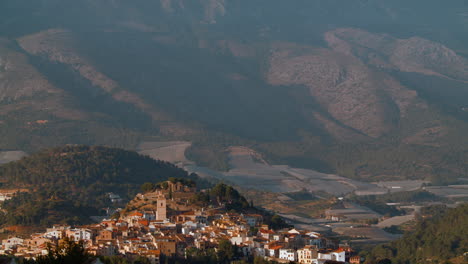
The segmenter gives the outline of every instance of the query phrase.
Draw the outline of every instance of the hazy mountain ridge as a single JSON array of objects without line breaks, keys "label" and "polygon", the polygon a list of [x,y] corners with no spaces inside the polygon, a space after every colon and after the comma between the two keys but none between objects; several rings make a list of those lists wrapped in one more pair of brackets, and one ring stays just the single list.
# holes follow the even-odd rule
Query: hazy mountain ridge
[{"label": "hazy mountain ridge", "polygon": [[[383,94],[385,88],[379,91],[377,87],[383,85],[377,85],[372,72],[361,62],[350,56],[341,56],[330,51],[311,48],[305,55],[294,56],[295,47],[288,52],[275,52],[270,62],[271,67],[268,76],[271,83],[281,85],[304,85],[309,88],[311,94],[331,116],[345,125],[372,137],[378,137],[391,130],[394,122],[392,116],[399,116],[398,110],[384,98],[390,96]],[[293,57],[289,57],[288,53],[292,53]],[[365,97],[365,103],[362,102]]]},{"label": "hazy mountain ridge", "polygon": [[[193,147],[201,147],[206,156],[214,157],[224,155],[222,150],[232,145],[247,145],[267,153],[271,160],[279,163],[300,160],[301,167],[320,162],[333,170],[348,176],[365,175],[393,175],[397,177],[424,177],[437,173],[428,169],[441,166],[451,172],[457,165],[445,155],[458,155],[462,160],[467,116],[463,103],[468,77],[467,59],[456,53],[451,47],[460,47],[464,37],[454,40],[452,32],[465,30],[458,19],[446,19],[453,28],[446,36],[430,34],[418,23],[425,20],[433,11],[419,10],[416,2],[390,1],[298,1],[293,5],[284,1],[167,0],[130,2],[117,0],[58,1],[42,0],[32,4],[27,1],[6,1],[0,4],[0,27],[5,37],[1,43],[0,82],[0,110],[7,123],[1,147],[34,149],[63,143],[109,144],[133,148],[146,137],[156,137],[160,140],[194,140]],[[440,16],[448,17],[464,10],[458,0],[440,9]],[[411,172],[402,172],[394,161],[400,155],[406,157]],[[353,157],[345,157],[342,147],[353,151]],[[408,29],[397,30],[400,22],[409,24]],[[435,6],[434,1],[426,2],[428,6]],[[12,61],[19,66],[11,69]],[[59,134],[60,142],[53,142]],[[424,153],[416,158],[412,154]]]},{"label": "hazy mountain ridge", "polygon": [[158,115],[152,107],[148,105],[140,98],[136,95],[119,89],[119,84],[97,70],[88,59],[77,53],[73,46],[75,45],[73,37],[71,33],[63,30],[50,30],[48,31],[39,33],[19,39],[18,42],[25,51],[32,55],[44,57],[54,63],[59,63],[70,66],[74,70],[78,72],[81,76],[91,82],[93,86],[102,89],[103,92],[111,94],[114,100],[132,104],[150,115],[155,120],[160,120],[165,118]]},{"label": "hazy mountain ridge", "polygon": [[[35,69],[29,66],[27,60],[26,56],[10,48],[11,42],[3,38],[0,43],[1,47],[0,54],[0,67],[1,77],[3,80],[1,90],[0,100],[13,99],[18,99],[22,97],[30,96],[36,92],[43,91],[51,93],[57,93],[58,91],[51,86],[48,82],[39,75]],[[20,89],[16,89],[14,82],[22,88]],[[23,77],[21,79],[17,77]],[[24,76],[20,75],[24,74]]]},{"label": "hazy mountain ridge", "polygon": [[351,128],[373,137],[381,136],[398,128],[400,118],[404,118],[409,108],[428,109],[426,101],[418,97],[418,93],[410,87],[406,87],[397,79],[386,71],[392,70],[397,71],[421,73],[427,75],[434,75],[445,78],[459,78],[462,83],[466,75],[465,70],[468,64],[465,59],[441,44],[418,38],[413,38],[406,40],[396,39],[388,35],[374,34],[357,29],[339,29],[326,33],[324,38],[329,43],[331,50],[320,48],[284,44],[273,47],[270,62],[270,69],[267,78],[270,83],[278,85],[304,85],[309,88],[311,94],[334,119]]},{"label": "hazy mountain ridge", "polygon": [[383,34],[373,34],[357,29],[338,29],[327,33],[325,37],[329,45],[336,50],[343,53],[355,55],[363,59],[368,63],[377,67],[388,69],[395,69],[406,72],[416,72],[428,75],[434,75],[466,81],[468,77],[468,60],[458,55],[452,50],[441,44],[418,37],[413,37],[406,39],[399,39]]}]

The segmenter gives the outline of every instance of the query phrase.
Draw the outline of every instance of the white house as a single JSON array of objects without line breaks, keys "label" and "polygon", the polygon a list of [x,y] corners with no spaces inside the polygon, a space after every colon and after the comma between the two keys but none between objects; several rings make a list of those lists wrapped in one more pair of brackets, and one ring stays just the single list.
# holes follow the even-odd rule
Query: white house
[{"label": "white house", "polygon": [[297,254],[295,250],[291,249],[280,249],[279,252],[279,258],[282,259],[292,261],[296,261],[297,257]]},{"label": "white house", "polygon": [[12,199],[14,195],[14,193],[7,192],[9,193],[0,193],[0,202],[4,202],[4,201]]},{"label": "white house", "polygon": [[346,252],[344,250],[340,249],[338,250],[336,250],[330,253],[331,255],[331,259],[335,261],[344,262],[346,261]]},{"label": "white house", "polygon": [[230,240],[233,245],[241,245],[245,240],[246,242],[245,237],[239,236],[234,236],[236,237],[231,237],[231,239]]},{"label": "white house", "polygon": [[346,257],[346,253],[344,250],[338,249],[340,250],[337,250],[325,253],[319,253],[318,255],[318,259],[329,260],[337,261],[341,262],[345,262]]},{"label": "white house", "polygon": [[92,234],[91,230],[85,229],[72,229],[66,231],[66,235],[75,241],[79,241],[84,240],[82,241],[91,240],[92,238]]},{"label": "white house", "polygon": [[323,252],[325,253],[318,253],[318,259],[325,260],[332,260],[332,256],[330,252],[325,252],[327,253]]},{"label": "white house", "polygon": [[279,256],[279,251],[284,247],[280,245],[271,245],[269,246],[265,246],[265,255],[268,257],[278,258]]},{"label": "white house", "polygon": [[284,239],[284,238],[283,234],[274,234],[273,236],[273,240],[278,241],[283,241]]},{"label": "white house", "polygon": [[316,260],[318,256],[317,249],[315,246],[308,245],[301,249],[297,250],[298,262],[302,264],[310,264],[315,263],[314,260]]},{"label": "white house", "polygon": [[17,247],[15,246],[22,245],[24,242],[24,240],[20,238],[16,237],[11,237],[13,238],[10,238],[2,240],[2,243],[3,249],[12,249]]},{"label": "white house", "polygon": [[63,236],[63,231],[61,230],[50,230],[50,231],[45,233],[44,236],[44,237],[54,239],[61,239]]},{"label": "white house", "polygon": [[[248,241],[253,241],[253,237],[249,237],[244,234],[239,234],[239,235],[231,237],[231,239],[230,240],[232,244],[236,244],[239,245],[244,244]],[[253,248],[253,243],[252,246]]]},{"label": "white house", "polygon": [[294,228],[290,230],[286,233],[291,234],[296,234],[296,235],[300,234],[300,232]]}]

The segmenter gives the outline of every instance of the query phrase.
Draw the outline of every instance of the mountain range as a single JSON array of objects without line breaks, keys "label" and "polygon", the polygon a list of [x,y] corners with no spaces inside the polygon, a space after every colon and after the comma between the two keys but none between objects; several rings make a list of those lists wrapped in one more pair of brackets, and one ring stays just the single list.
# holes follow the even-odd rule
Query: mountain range
[{"label": "mountain range", "polygon": [[105,0],[60,1],[56,0],[4,0],[0,5],[0,148],[31,152],[46,147],[68,144],[102,144],[133,149],[142,141],[188,140],[193,143],[188,152],[198,164],[225,169],[226,147],[240,145],[255,149],[271,162],[315,169],[361,179],[427,179],[440,183],[453,183],[465,176],[468,170],[468,56],[467,43],[468,7],[465,1],[400,1],[378,0],[374,1],[300,0],[294,2],[275,0],[236,1],[232,0],[141,0],[137,1]]}]

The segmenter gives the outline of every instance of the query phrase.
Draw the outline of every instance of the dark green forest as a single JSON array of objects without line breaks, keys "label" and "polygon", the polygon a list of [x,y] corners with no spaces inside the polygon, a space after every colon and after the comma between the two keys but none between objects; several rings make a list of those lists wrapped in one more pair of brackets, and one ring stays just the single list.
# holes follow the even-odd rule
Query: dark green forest
[{"label": "dark green forest", "polygon": [[468,260],[464,255],[467,251],[468,247],[468,204],[465,203],[453,209],[441,210],[437,206],[436,210],[432,210],[432,216],[421,219],[417,224],[415,231],[405,234],[402,238],[388,244],[378,246],[373,249],[366,263],[376,263],[385,259],[391,260],[392,264],[433,263],[452,263],[448,261],[454,258],[458,258],[466,263]]},{"label": "dark green forest", "polygon": [[159,161],[140,155],[135,152],[112,148],[93,146],[66,146],[41,151],[19,161],[6,164],[0,167],[1,189],[28,189],[29,191],[15,195],[13,199],[7,201],[1,206],[6,212],[0,219],[0,225],[47,225],[53,223],[79,223],[88,222],[91,215],[103,215],[105,208],[113,205],[108,196],[110,192],[120,195],[124,202],[131,198],[139,191],[142,184],[148,181],[164,181],[171,177],[197,179],[196,175],[192,175],[170,163]]}]

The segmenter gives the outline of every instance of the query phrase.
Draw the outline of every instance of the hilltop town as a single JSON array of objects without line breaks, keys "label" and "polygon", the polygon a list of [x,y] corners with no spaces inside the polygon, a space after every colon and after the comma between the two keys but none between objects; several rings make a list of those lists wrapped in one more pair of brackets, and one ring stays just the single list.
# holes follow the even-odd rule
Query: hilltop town
[{"label": "hilltop town", "polygon": [[[283,263],[295,262],[307,264],[340,263],[360,263],[360,257],[355,255],[349,246],[340,244],[336,239],[328,238],[321,234],[312,230],[298,230],[289,226],[278,217],[255,208],[250,204],[232,187],[222,184],[206,190],[198,190],[192,180],[172,179],[158,184],[146,183],[142,188],[143,192],[138,194],[124,209],[118,210],[111,217],[96,224],[81,226],[54,225],[42,233],[33,234],[30,238],[12,237],[2,240],[0,254],[14,256],[18,258],[32,259],[48,254],[51,245],[57,245],[65,239],[82,243],[89,254],[104,257],[117,256],[131,260],[141,256],[151,263],[160,263],[164,260],[176,260],[180,262],[195,263],[203,256],[202,264],[211,261],[216,263],[234,260],[244,260],[261,259]],[[217,256],[210,259],[210,255]]]}]

